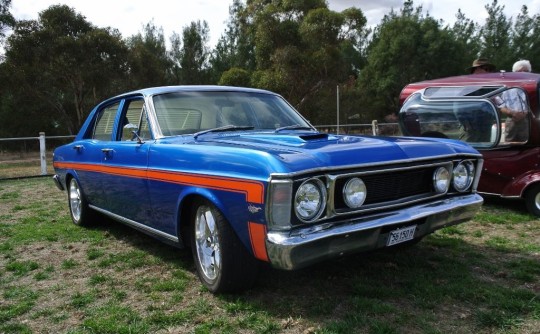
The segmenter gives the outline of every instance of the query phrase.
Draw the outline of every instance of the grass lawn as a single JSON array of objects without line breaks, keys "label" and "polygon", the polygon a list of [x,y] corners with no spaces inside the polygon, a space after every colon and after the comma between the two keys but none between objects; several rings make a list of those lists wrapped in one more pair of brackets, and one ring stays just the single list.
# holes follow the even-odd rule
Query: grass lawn
[{"label": "grass lawn", "polygon": [[473,221],[439,231],[411,248],[396,248],[329,261],[300,271],[289,272],[263,268],[257,284],[252,290],[236,295],[214,295],[205,290],[197,280],[190,252],[170,247],[118,223],[103,219],[90,228],[75,227],[69,219],[66,195],[55,188],[51,178],[0,181],[0,333],[338,333],[540,333],[540,220],[527,214],[522,202],[488,201]]}]

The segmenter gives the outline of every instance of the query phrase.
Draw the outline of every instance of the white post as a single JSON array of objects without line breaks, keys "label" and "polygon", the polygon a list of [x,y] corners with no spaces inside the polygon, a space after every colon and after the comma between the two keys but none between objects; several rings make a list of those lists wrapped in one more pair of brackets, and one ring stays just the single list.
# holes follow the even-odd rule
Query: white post
[{"label": "white post", "polygon": [[379,132],[378,127],[378,122],[377,120],[373,120],[372,123],[372,132],[373,136],[377,136]]},{"label": "white post", "polygon": [[340,105],[339,100],[339,85],[336,86],[337,105],[337,128],[336,133],[339,134],[339,123],[340,125],[339,118]]},{"label": "white post", "polygon": [[47,173],[46,151],[45,135],[44,131],[39,133],[40,153],[41,175],[46,175]]}]

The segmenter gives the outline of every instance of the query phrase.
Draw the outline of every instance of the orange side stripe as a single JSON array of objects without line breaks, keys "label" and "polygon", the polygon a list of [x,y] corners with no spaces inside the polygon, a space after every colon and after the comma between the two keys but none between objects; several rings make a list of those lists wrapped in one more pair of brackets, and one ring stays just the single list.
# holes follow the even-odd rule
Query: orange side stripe
[{"label": "orange side stripe", "polygon": [[229,178],[195,174],[189,174],[177,172],[153,170],[146,170],[135,168],[102,165],[96,164],[75,163],[55,162],[53,167],[60,168],[96,172],[122,176],[141,178],[145,178],[152,180],[195,186],[221,190],[232,191],[245,194],[247,202],[260,204],[264,203],[264,187],[262,183],[255,181]]},{"label": "orange side stripe", "polygon": [[266,227],[265,225],[252,222],[248,223],[250,239],[253,252],[256,258],[263,261],[269,262],[265,244],[266,234]]}]

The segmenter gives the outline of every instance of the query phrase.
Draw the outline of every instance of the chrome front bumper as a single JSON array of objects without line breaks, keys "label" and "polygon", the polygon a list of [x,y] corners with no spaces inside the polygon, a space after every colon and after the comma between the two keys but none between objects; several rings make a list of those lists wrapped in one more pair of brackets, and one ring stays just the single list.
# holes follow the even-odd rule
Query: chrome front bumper
[{"label": "chrome front bumper", "polygon": [[317,228],[312,227],[292,232],[283,232],[269,231],[267,236],[266,245],[270,263],[276,268],[290,270],[302,268],[324,260],[333,258],[348,254],[386,247],[389,231],[405,226],[416,225],[415,239],[420,238],[442,228],[464,222],[472,218],[483,203],[483,198],[477,194],[467,194],[418,205],[394,211],[382,213],[338,223],[324,225]]},{"label": "chrome front bumper", "polygon": [[56,174],[54,175],[53,176],[53,180],[55,184],[59,190],[63,191],[65,190],[60,180],[60,177]]}]

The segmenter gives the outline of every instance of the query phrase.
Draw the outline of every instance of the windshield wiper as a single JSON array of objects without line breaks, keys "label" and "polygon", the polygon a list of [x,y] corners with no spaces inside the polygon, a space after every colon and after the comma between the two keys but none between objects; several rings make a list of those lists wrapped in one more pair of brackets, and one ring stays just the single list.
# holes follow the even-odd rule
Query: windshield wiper
[{"label": "windshield wiper", "polygon": [[197,139],[198,136],[208,133],[223,132],[230,131],[247,130],[251,130],[255,128],[252,126],[243,126],[227,125],[221,127],[209,129],[198,132],[193,135],[194,139]]},{"label": "windshield wiper", "polygon": [[277,133],[282,131],[283,130],[308,130],[315,131],[312,127],[300,125],[298,124],[292,124],[294,125],[285,126],[277,128],[274,132]]}]

